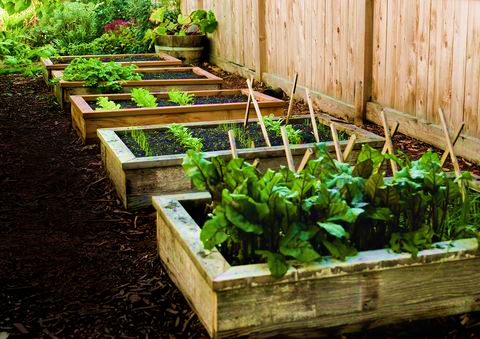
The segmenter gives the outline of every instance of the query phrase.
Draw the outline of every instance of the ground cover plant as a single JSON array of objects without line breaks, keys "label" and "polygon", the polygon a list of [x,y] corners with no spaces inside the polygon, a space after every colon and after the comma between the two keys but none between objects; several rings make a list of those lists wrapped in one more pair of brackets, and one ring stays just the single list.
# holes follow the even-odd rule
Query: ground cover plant
[{"label": "ground cover plant", "polygon": [[[189,150],[183,161],[183,168],[197,189],[209,191],[212,197],[210,218],[204,223],[199,237],[208,251],[217,246],[232,264],[246,264],[260,262],[261,258],[265,258],[272,275],[278,278],[285,274],[289,266],[287,258],[295,259],[301,262],[311,262],[328,255],[343,260],[361,250],[389,247],[394,252],[407,251],[416,256],[418,251],[430,247],[435,242],[452,240],[458,238],[479,237],[480,226],[478,222],[479,201],[480,193],[470,193],[462,199],[461,188],[471,176],[469,172],[463,172],[459,178],[453,178],[442,170],[439,155],[429,150],[419,160],[411,161],[404,153],[397,156],[386,155],[364,144],[354,166],[336,161],[331,157],[324,144],[316,144],[317,158],[309,161],[301,173],[296,173],[283,166],[277,171],[269,169],[262,173],[254,166],[239,158],[226,162],[221,156],[206,160],[201,153]],[[387,159],[392,159],[402,168],[392,178],[385,178],[382,165]]]},{"label": "ground cover plant", "polygon": [[[244,124],[222,123],[215,127],[199,127],[190,129],[180,125],[173,129],[183,130],[182,135],[189,135],[193,138],[198,138],[203,145],[202,151],[209,151],[226,150],[230,149],[227,133],[230,129],[234,130],[236,145],[239,148],[247,148],[252,147],[252,142],[255,147],[266,147],[259,124],[255,123],[247,124],[246,128],[240,127]],[[181,142],[175,143],[171,142],[172,138],[171,127],[160,129],[143,129],[153,156],[172,154],[181,154],[186,152],[190,148],[196,148],[183,145]],[[309,119],[302,119],[293,123],[292,128],[296,140],[300,143],[311,143],[315,142],[313,134],[313,130]],[[116,132],[117,134],[134,155],[138,157],[146,156],[142,149],[131,136],[129,130]],[[283,145],[283,141],[281,136],[277,135],[275,130],[270,130],[270,141],[273,146]],[[320,135],[322,141],[331,140],[330,130],[320,129],[318,130],[326,132]],[[346,139],[348,136],[342,134],[342,139]]]}]

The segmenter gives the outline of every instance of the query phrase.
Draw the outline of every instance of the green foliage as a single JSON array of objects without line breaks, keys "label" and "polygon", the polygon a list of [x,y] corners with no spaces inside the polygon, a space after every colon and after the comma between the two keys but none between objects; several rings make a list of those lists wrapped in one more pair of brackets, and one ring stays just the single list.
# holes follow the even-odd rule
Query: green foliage
[{"label": "green foliage", "polygon": [[130,131],[131,135],[131,136],[143,152],[146,157],[152,156],[154,154],[150,146],[149,139],[142,128],[135,128]]},{"label": "green foliage", "polygon": [[87,3],[66,1],[64,2],[54,2],[44,8],[39,22],[40,32],[46,42],[50,41],[59,49],[67,48],[71,44],[87,43],[93,40],[101,34],[103,28],[99,24],[96,13],[97,5],[91,3]]},{"label": "green foliage", "polygon": [[190,105],[194,98],[194,94],[189,93],[175,89],[172,88],[167,91],[168,95],[170,101],[177,104],[181,106],[185,106]]},{"label": "green foliage", "polygon": [[102,27],[115,20],[122,20],[129,21],[134,19],[139,28],[147,24],[153,6],[151,0],[102,0],[96,8],[96,13],[99,24]]},{"label": "green foliage", "polygon": [[118,63],[112,62],[103,62],[99,59],[95,58],[75,58],[65,69],[63,73],[63,79],[67,81],[85,81],[85,87],[96,87],[104,90],[113,91],[120,91],[122,88],[122,81],[133,80],[141,80],[141,74],[133,71],[137,68],[134,65],[124,66]]},{"label": "green foliage", "polygon": [[149,90],[142,88],[134,88],[131,92],[132,101],[136,103],[138,107],[156,107],[158,106],[157,99],[154,95],[151,94]]},{"label": "green foliage", "polygon": [[21,12],[25,10],[31,6],[32,2],[31,0],[0,0],[0,7],[2,8],[10,15]]},{"label": "green foliage", "polygon": [[[284,121],[283,119],[276,119],[272,113],[269,117],[265,116],[262,118],[266,128],[268,132],[277,136],[281,136],[281,127]],[[294,144],[298,144],[302,143],[302,134],[301,130],[295,130],[292,125],[286,125],[285,129],[289,142]]]},{"label": "green foliage", "polygon": [[203,145],[200,138],[193,137],[192,132],[188,128],[183,126],[179,124],[172,124],[168,126],[168,130],[181,145],[187,149],[193,149],[191,150],[202,151]]},{"label": "green foliage", "polygon": [[114,103],[116,102],[111,101],[106,97],[98,97],[96,102],[97,108],[96,106],[96,110],[114,110],[121,109],[121,105],[117,104]]},{"label": "green foliage", "polygon": [[[236,159],[226,162],[219,156],[206,161],[200,153],[188,150],[183,162],[184,170],[197,188],[211,192],[213,211],[202,229],[200,237],[206,249],[221,248],[239,264],[253,263],[264,257],[274,277],[282,277],[288,269],[287,258],[293,258],[302,262],[317,260],[326,254],[341,259],[355,254],[357,250],[389,247],[395,251],[404,250],[416,255],[419,250],[430,247],[433,242],[454,239],[457,235],[478,236],[479,228],[473,224],[472,212],[477,218],[480,211],[480,193],[472,209],[472,195],[463,203],[458,183],[441,170],[438,155],[427,151],[419,160],[411,161],[402,154],[394,157],[383,154],[365,144],[358,157],[355,167],[332,159],[324,144],[318,144],[316,151],[317,158],[310,160],[299,175],[282,166],[277,172],[270,169],[262,173],[242,159]],[[402,167],[395,176],[386,180],[382,171],[382,163],[392,158]],[[456,213],[455,224],[448,220]],[[464,174],[459,180],[466,180],[468,176]]]}]

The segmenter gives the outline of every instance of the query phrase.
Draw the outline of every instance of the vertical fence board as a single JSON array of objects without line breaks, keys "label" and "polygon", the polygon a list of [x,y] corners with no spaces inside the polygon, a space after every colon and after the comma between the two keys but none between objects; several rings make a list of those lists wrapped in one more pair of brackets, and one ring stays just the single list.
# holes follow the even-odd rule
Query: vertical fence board
[{"label": "vertical fence board", "polygon": [[378,1],[378,0],[374,2],[374,17],[375,22],[373,26],[374,30],[373,37],[373,55],[372,78],[372,100],[386,106],[385,84],[386,78],[386,44],[387,18],[388,0],[384,1]]},{"label": "vertical fence board", "polygon": [[431,0],[416,0],[417,12],[417,52],[416,86],[415,91],[415,116],[421,119],[427,119],[427,106],[429,99],[427,91],[428,91],[428,71],[429,49],[429,44],[430,36],[429,32],[430,14],[430,8]]},{"label": "vertical fence board", "polygon": [[386,74],[384,90],[385,92],[385,106],[394,107],[395,97],[395,78],[397,74],[397,36],[398,24],[397,20],[398,6],[398,0],[389,0],[387,14],[387,26],[386,49]]}]

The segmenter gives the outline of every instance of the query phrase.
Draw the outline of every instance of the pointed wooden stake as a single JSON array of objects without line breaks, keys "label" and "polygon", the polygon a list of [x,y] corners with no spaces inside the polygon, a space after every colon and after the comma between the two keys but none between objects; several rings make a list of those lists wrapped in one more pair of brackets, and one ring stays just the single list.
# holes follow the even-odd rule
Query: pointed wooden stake
[{"label": "pointed wooden stake", "polygon": [[[248,122],[249,118],[250,105],[251,101],[251,95],[249,90],[249,93],[247,101],[245,116],[244,121],[244,127],[245,129]],[[250,81],[253,85],[253,76],[250,77]]]},{"label": "pointed wooden stake", "polygon": [[[385,143],[387,147],[387,151],[391,154],[393,155],[394,154],[394,150],[392,141],[390,135],[391,135],[388,126],[385,114],[385,111],[382,109],[380,113],[384,129],[385,137],[386,140]],[[396,162],[394,160],[390,160],[391,168],[392,168],[392,172],[395,176],[398,170]]]},{"label": "pointed wooden stake", "polygon": [[292,155],[290,150],[289,145],[288,137],[286,131],[286,126],[281,126],[281,133],[284,145],[288,167],[291,171],[295,172],[295,168]]},{"label": "pointed wooden stake", "polygon": [[262,117],[258,103],[254,95],[251,82],[248,78],[247,80],[247,84],[256,113],[257,115],[259,125],[260,124],[263,136],[268,147],[271,147],[271,145],[267,131],[264,123]]},{"label": "pointed wooden stake", "polygon": [[340,143],[339,143],[337,131],[335,126],[333,122],[332,124],[331,122],[330,127],[332,135],[332,139],[334,144],[337,158],[338,161],[342,162],[344,161],[342,152],[341,151]]},{"label": "pointed wooden stake", "polygon": [[311,97],[309,89],[307,87],[306,92],[307,101],[308,105],[310,114],[310,119],[311,117],[313,131],[316,142],[319,143],[320,141],[317,126],[314,111]]},{"label": "pointed wooden stake", "polygon": [[349,158],[355,144],[356,138],[357,138],[356,134],[352,134],[350,137],[346,146],[343,153],[343,158],[344,162],[347,162]]},{"label": "pointed wooden stake", "polygon": [[237,152],[234,135],[234,131],[229,129],[228,134],[230,145],[232,156],[233,160],[234,159],[238,157]]},{"label": "pointed wooden stake", "polygon": [[288,124],[291,111],[293,103],[293,97],[295,93],[298,77],[298,73],[296,73],[295,76],[290,97],[288,109],[287,111],[286,124]]},{"label": "pointed wooden stake", "polygon": [[458,178],[461,174],[461,171],[459,165],[457,157],[455,155],[448,131],[444,114],[441,108],[439,108],[438,111],[442,125],[447,148],[451,158],[455,173]]},{"label": "pointed wooden stake", "polygon": [[[396,122],[393,129],[391,130],[390,134],[391,138],[393,138],[397,132],[399,127],[399,123],[397,122]],[[385,154],[387,151],[387,143],[385,143],[382,150],[382,154]]]},{"label": "pointed wooden stake", "polygon": [[[456,146],[455,145],[464,127],[465,124],[466,123],[462,122],[455,134],[452,142],[452,146]],[[448,148],[447,150],[445,150],[441,158],[441,166],[443,167],[444,164],[449,154]]]},{"label": "pointed wooden stake", "polygon": [[305,153],[297,169],[297,173],[299,173],[303,170],[307,163],[310,157],[313,153],[313,150],[310,148],[308,148]]}]

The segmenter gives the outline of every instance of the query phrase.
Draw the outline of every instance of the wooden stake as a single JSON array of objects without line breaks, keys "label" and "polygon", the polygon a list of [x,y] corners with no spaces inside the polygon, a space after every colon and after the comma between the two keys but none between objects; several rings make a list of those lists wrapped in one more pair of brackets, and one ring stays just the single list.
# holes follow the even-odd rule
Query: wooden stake
[{"label": "wooden stake", "polygon": [[288,137],[286,131],[286,126],[282,125],[284,126],[281,126],[281,133],[284,145],[286,156],[288,167],[291,171],[295,172],[295,168],[292,155],[290,150],[289,145]]},{"label": "wooden stake", "polygon": [[[452,146],[456,146],[455,145],[464,127],[465,123],[463,122],[462,122],[454,136],[454,138],[452,142]],[[448,148],[447,150],[445,150],[441,158],[441,166],[443,167],[444,164],[449,154]]]},{"label": "wooden stake", "polygon": [[237,152],[234,135],[234,131],[229,129],[228,134],[230,145],[232,156],[233,160],[234,159],[238,158]]},{"label": "wooden stake", "polygon": [[310,157],[313,153],[313,150],[310,148],[308,148],[305,153],[298,167],[297,172],[298,173],[300,173],[304,168],[308,161]]},{"label": "wooden stake", "polygon": [[[251,101],[251,95],[249,90],[249,93],[247,101],[245,116],[244,121],[244,127],[245,129],[248,122],[249,118],[250,103]],[[253,85],[253,76],[252,77],[251,75],[250,80]]]},{"label": "wooden stake", "polygon": [[339,143],[337,131],[335,126],[334,123],[331,123],[330,126],[333,141],[335,148],[337,159],[338,161],[343,162],[343,157],[340,146],[340,143]]},{"label": "wooden stake", "polygon": [[296,88],[298,77],[298,73],[296,73],[295,76],[293,85],[290,97],[288,109],[287,111],[286,124],[288,124],[291,111],[293,103],[293,98]]},{"label": "wooden stake", "polygon": [[438,111],[441,121],[446,142],[446,145],[451,158],[455,173],[458,178],[461,174],[461,172],[457,158],[455,155],[448,131],[448,130],[445,119],[444,114],[441,108],[439,108]]},{"label": "wooden stake", "polygon": [[[399,127],[399,123],[397,122],[396,121],[394,128],[391,130],[390,135],[392,139],[397,132]],[[382,150],[382,154],[385,154],[387,151],[387,144],[385,143]]]},{"label": "wooden stake", "polygon": [[347,144],[344,150],[343,155],[344,162],[347,162],[353,148],[355,144],[356,138],[356,134],[352,134],[349,139]]},{"label": "wooden stake", "polygon": [[[385,136],[387,149],[388,152],[393,155],[394,154],[394,150],[392,141],[390,136],[390,132],[388,126],[385,114],[385,111],[382,109],[380,113],[384,129]],[[394,160],[390,160],[393,175],[394,174],[395,175],[398,170],[396,162]]]},{"label": "wooden stake", "polygon": [[313,131],[316,142],[319,143],[320,141],[314,112],[312,101],[309,89],[307,87],[306,92],[307,101],[308,105],[310,114],[310,119],[311,117]]},{"label": "wooden stake", "polygon": [[260,124],[263,136],[268,147],[272,147],[269,139],[268,133],[264,124],[258,103],[254,96],[254,95],[251,82],[248,78],[247,83],[249,91],[257,115],[258,121],[259,125]]}]

